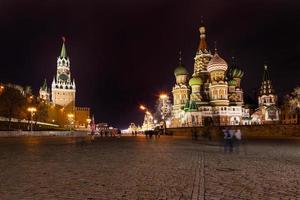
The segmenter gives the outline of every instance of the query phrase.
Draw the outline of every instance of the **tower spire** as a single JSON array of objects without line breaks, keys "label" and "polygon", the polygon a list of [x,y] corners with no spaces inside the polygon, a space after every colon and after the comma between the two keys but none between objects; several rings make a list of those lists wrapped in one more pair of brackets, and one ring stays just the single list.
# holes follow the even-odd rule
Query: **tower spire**
[{"label": "tower spire", "polygon": [[65,42],[66,40],[64,36],[63,35],[62,40],[63,42],[61,51],[60,56],[60,57],[65,58],[67,57],[66,47],[65,46]]},{"label": "tower spire", "polygon": [[199,30],[200,34],[200,41],[198,49],[198,51],[203,51],[201,52],[207,51],[206,35],[204,34],[206,33],[205,28],[203,21],[203,16],[201,16],[201,21]]},{"label": "tower spire", "polygon": [[268,67],[265,63],[264,68],[263,81],[263,82],[268,81],[270,81],[270,78],[268,70]]},{"label": "tower spire", "polygon": [[215,52],[213,53],[218,54],[217,43],[217,41],[214,41],[214,50]]},{"label": "tower spire", "polygon": [[182,53],[180,49],[179,54],[179,65],[182,65]]},{"label": "tower spire", "polygon": [[44,82],[42,86],[42,90],[47,91],[47,81],[45,77]]}]

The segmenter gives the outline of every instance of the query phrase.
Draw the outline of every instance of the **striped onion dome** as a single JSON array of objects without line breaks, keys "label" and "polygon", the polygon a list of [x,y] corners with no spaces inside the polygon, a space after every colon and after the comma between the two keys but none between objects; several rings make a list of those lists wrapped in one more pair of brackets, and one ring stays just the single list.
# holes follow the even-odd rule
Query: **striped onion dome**
[{"label": "striped onion dome", "polygon": [[218,54],[219,53],[215,53],[213,57],[208,64],[207,69],[208,72],[210,72],[218,70],[226,71],[228,67],[228,66],[225,60],[221,58]]}]

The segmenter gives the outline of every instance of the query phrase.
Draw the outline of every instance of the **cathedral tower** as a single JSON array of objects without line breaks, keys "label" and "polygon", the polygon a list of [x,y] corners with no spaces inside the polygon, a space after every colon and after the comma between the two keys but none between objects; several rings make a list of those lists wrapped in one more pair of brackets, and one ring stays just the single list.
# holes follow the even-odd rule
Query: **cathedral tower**
[{"label": "cathedral tower", "polygon": [[46,79],[45,79],[43,84],[41,88],[40,86],[39,95],[40,99],[46,101],[46,102],[50,101],[50,95],[48,90],[47,83]]},{"label": "cathedral tower", "polygon": [[181,51],[179,54],[179,63],[178,67],[174,70],[174,74],[176,79],[176,83],[172,90],[173,96],[173,110],[175,111],[179,110],[184,107],[185,103],[189,100],[190,89],[188,86],[187,82],[188,78],[188,74],[187,70],[183,64],[182,65],[181,55]]},{"label": "cathedral tower", "polygon": [[277,123],[279,120],[279,115],[280,111],[278,107],[277,106],[277,95],[276,95],[271,82],[268,70],[268,68],[265,64],[264,69],[263,79],[259,93],[258,99],[259,107],[255,114],[257,114],[261,117],[260,122],[256,122],[265,124],[270,123]]},{"label": "cathedral tower", "polygon": [[231,67],[228,69],[227,73],[228,87],[230,89],[228,89],[230,105],[238,105],[242,106],[244,104],[243,97],[243,91],[241,87],[241,80],[244,74],[244,72],[238,67],[237,66],[233,57],[233,61]]},{"label": "cathedral tower", "polygon": [[277,103],[277,94],[276,96],[275,91],[273,88],[270,78],[267,65],[265,65],[264,68],[263,80],[261,86],[259,93],[258,100],[259,106],[267,106],[276,105]]},{"label": "cathedral tower", "polygon": [[210,75],[209,93],[211,106],[212,105],[219,106],[227,106],[229,105],[228,96],[228,85],[225,79],[225,73],[228,67],[226,62],[218,55],[217,51],[216,51],[213,57],[210,61],[208,65],[207,69]]},{"label": "cathedral tower", "polygon": [[53,78],[52,87],[52,101],[54,104],[69,108],[69,110],[73,112],[75,108],[75,93],[76,91],[75,82],[74,78],[72,81],[71,77],[70,66],[70,62],[69,58],[67,54],[65,43],[65,39],[63,36],[63,42],[60,55],[57,59],[57,72],[56,77]]}]

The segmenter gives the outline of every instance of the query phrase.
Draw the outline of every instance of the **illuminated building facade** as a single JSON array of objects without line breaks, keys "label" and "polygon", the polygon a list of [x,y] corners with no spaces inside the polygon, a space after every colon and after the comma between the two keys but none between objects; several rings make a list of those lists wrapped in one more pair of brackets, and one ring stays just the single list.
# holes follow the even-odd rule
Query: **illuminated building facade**
[{"label": "illuminated building facade", "polygon": [[[75,121],[75,125],[79,127],[86,127],[88,124],[87,119],[91,118],[90,117],[90,108],[86,107],[76,107],[75,101],[76,99],[76,89],[75,80],[71,76],[70,64],[70,60],[67,54],[65,42],[65,38],[63,38],[63,42],[60,54],[57,60],[57,70],[56,75],[53,79],[51,86],[51,92],[48,89],[46,79],[40,89],[39,94],[40,98],[51,103],[52,104],[62,108],[62,109],[66,115],[73,114]],[[50,99],[50,94],[52,95]]]},{"label": "illuminated building facade", "polygon": [[263,124],[278,123],[280,118],[280,110],[277,106],[277,96],[273,87],[272,84],[268,70],[268,68],[265,64],[264,69],[264,71],[262,83],[259,91],[258,102],[259,106],[255,112],[251,115],[252,119],[252,124]]},{"label": "illuminated building facade", "polygon": [[205,26],[201,25],[200,30],[200,42],[194,60],[194,71],[191,78],[188,80],[189,73],[182,63],[180,58],[179,65],[174,72],[176,82],[172,90],[173,96],[173,103],[172,118],[170,127],[201,126],[206,124],[223,125],[242,125],[244,118],[249,118],[249,110],[244,108],[243,93],[241,86],[241,81],[244,73],[234,62],[229,68],[227,63],[219,54],[216,48],[213,55],[209,50],[206,41],[206,33]]},{"label": "illuminated building facade", "polygon": [[57,105],[70,108],[70,110],[74,111],[75,107],[75,95],[76,91],[75,80],[71,78],[70,65],[70,61],[68,55],[67,57],[67,53],[65,45],[65,40],[63,37],[63,42],[60,55],[57,59],[57,70],[56,77],[53,78],[51,90],[52,90],[51,99],[54,104]]}]

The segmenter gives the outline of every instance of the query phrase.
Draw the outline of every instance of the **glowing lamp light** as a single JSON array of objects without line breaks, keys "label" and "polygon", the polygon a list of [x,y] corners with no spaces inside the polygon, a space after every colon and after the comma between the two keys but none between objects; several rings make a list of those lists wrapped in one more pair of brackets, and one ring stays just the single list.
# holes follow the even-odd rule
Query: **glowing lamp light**
[{"label": "glowing lamp light", "polygon": [[160,99],[167,99],[168,97],[168,95],[166,94],[160,94]]},{"label": "glowing lamp light", "polygon": [[140,109],[142,110],[146,110],[146,107],[142,105],[140,105]]},{"label": "glowing lamp light", "polygon": [[86,121],[88,122],[86,123],[90,123],[91,121],[91,119],[89,117]]},{"label": "glowing lamp light", "polygon": [[38,110],[34,107],[29,107],[27,110],[32,113],[36,112]]}]

